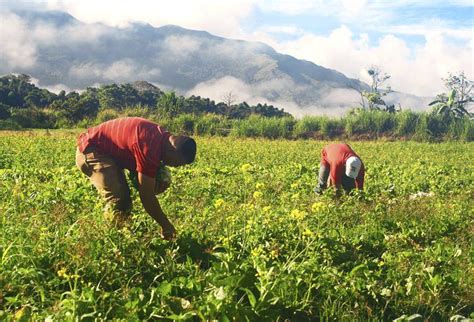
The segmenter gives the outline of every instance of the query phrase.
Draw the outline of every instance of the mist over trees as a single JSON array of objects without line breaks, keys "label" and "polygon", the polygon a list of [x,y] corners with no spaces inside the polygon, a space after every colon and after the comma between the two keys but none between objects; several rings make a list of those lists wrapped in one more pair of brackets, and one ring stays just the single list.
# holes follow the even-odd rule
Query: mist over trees
[{"label": "mist over trees", "polygon": [[218,102],[198,96],[182,97],[173,92],[164,92],[152,84],[142,81],[124,84],[109,84],[98,87],[89,87],[80,93],[74,91],[67,93],[63,90],[58,94],[52,93],[45,89],[40,89],[31,83],[31,77],[23,74],[17,75],[11,74],[0,78],[0,119],[7,119],[14,115],[25,113],[26,109],[34,110],[35,109],[42,110],[54,115],[65,123],[69,122],[75,123],[85,118],[94,118],[100,110],[111,109],[119,111],[132,107],[139,107],[147,109],[157,114],[161,114],[172,117],[181,114],[203,114],[207,113],[221,115],[229,118],[242,119],[254,114],[269,117],[279,117],[290,116],[290,114],[272,105],[262,104],[250,105],[245,102],[238,103]]},{"label": "mist over trees", "polygon": [[325,116],[306,116],[299,120],[283,110],[267,104],[250,105],[246,102],[236,103],[238,97],[233,93],[225,93],[222,97],[222,103],[198,96],[183,97],[173,92],[164,92],[152,84],[142,81],[123,84],[109,84],[98,87],[89,87],[81,92],[74,91],[67,93],[63,91],[57,94],[35,86],[28,75],[8,75],[0,78],[0,129],[43,128],[49,129],[58,128],[89,127],[114,118],[128,116],[138,116],[150,119],[164,126],[173,132],[200,135],[211,135],[245,137],[285,138],[348,139],[374,139],[378,138],[401,139],[411,139],[426,141],[450,139],[468,141],[474,140],[474,121],[467,105],[472,103],[472,82],[465,79],[463,74],[451,75],[445,80],[448,94],[439,95],[433,104],[434,108],[429,112],[415,112],[405,109],[397,109],[392,105],[387,105],[382,98],[387,89],[381,89],[381,84],[390,77],[379,70],[372,70],[373,80],[371,90],[360,93],[364,101],[340,118],[332,118]]}]

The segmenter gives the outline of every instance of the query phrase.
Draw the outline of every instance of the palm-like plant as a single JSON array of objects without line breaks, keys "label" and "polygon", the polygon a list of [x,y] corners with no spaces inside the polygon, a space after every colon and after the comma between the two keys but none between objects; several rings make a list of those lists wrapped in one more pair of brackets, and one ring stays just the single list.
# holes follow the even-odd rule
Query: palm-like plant
[{"label": "palm-like plant", "polygon": [[465,108],[465,105],[470,102],[473,102],[473,99],[469,97],[463,100],[457,100],[457,91],[454,89],[452,89],[447,96],[443,94],[442,95],[438,95],[437,99],[430,103],[429,102],[429,106],[434,106],[434,110],[439,114],[447,116],[453,116],[456,118],[461,118],[465,116],[471,117],[471,113]]}]

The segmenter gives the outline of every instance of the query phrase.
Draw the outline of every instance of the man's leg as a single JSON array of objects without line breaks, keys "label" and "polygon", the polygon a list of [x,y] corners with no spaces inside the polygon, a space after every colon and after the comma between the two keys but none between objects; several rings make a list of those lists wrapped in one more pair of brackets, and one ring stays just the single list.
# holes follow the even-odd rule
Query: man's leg
[{"label": "man's leg", "polygon": [[327,188],[327,184],[329,176],[330,169],[321,164],[319,170],[318,179],[318,183],[314,190],[317,194],[322,194],[323,190],[324,190]]},{"label": "man's leg", "polygon": [[87,153],[76,152],[76,164],[81,171],[89,177],[94,186],[95,186],[106,202],[106,215],[112,216],[115,223],[122,226],[128,218],[132,208],[132,202],[128,185],[126,181],[123,169],[119,167],[111,157],[93,150],[89,151],[84,151]]}]

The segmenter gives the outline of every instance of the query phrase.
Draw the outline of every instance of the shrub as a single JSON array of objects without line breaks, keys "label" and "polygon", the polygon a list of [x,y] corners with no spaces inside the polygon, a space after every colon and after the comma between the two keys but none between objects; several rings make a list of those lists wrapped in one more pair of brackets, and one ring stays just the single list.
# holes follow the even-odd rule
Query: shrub
[{"label": "shrub", "polygon": [[117,110],[111,109],[104,109],[99,111],[94,122],[94,124],[98,124],[117,118],[121,116],[119,112]]},{"label": "shrub", "polygon": [[305,138],[309,137],[314,133],[320,130],[321,128],[321,117],[311,116],[306,116],[301,119],[297,121],[295,126],[294,128],[293,135],[298,138]]},{"label": "shrub", "polygon": [[22,127],[12,119],[9,119],[5,120],[0,120],[0,130],[20,130]]},{"label": "shrub", "polygon": [[469,142],[474,141],[474,120],[466,118],[465,117],[464,122],[463,130],[459,138],[464,141]]},{"label": "shrub", "polygon": [[219,135],[224,136],[228,135],[231,130],[232,121],[222,116],[215,115],[211,114],[205,114],[197,118],[194,125],[194,135]]},{"label": "shrub", "polygon": [[192,134],[194,130],[194,126],[196,117],[194,115],[186,114],[181,114],[173,119],[174,129],[175,132],[177,133]]},{"label": "shrub", "polygon": [[414,112],[410,111],[402,111],[396,115],[396,124],[395,133],[399,136],[410,136],[414,134],[416,130],[418,120],[419,120],[420,115]]},{"label": "shrub", "polygon": [[342,120],[332,119],[331,119],[327,117],[323,117],[321,120],[321,134],[326,137],[328,138],[332,138],[336,136],[341,133],[344,128]]},{"label": "shrub", "polygon": [[22,127],[25,128],[55,128],[56,118],[55,114],[51,111],[34,108],[15,109],[12,114],[12,119]]}]

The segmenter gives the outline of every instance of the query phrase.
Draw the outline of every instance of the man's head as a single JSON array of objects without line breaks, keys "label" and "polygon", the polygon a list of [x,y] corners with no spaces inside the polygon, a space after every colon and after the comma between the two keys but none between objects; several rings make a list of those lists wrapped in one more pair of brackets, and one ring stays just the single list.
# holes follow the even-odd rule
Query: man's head
[{"label": "man's head", "polygon": [[165,165],[172,166],[180,166],[192,163],[195,159],[196,153],[196,142],[191,138],[187,136],[178,136],[170,135],[168,141],[165,145],[162,158]]},{"label": "man's head", "polygon": [[362,163],[360,159],[358,157],[352,156],[353,157],[349,157],[346,161],[346,167],[345,172],[346,176],[347,176],[354,179],[357,178],[358,175],[361,168]]}]

